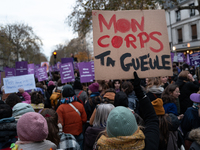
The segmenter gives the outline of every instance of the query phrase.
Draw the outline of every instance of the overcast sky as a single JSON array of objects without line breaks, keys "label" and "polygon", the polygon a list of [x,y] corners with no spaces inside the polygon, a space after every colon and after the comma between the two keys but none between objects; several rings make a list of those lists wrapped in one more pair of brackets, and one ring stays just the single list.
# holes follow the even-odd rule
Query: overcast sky
[{"label": "overcast sky", "polygon": [[43,45],[43,51],[42,51],[46,56],[50,58],[51,53],[53,50],[55,45],[66,42],[64,41],[69,41],[74,38],[77,37],[77,34],[73,34],[72,30],[73,29],[68,26],[68,24],[64,23],[67,17],[73,9],[72,9],[75,4],[75,0],[1,0],[0,7],[0,23],[2,24],[13,23],[23,23],[27,24],[32,27],[33,27],[34,32],[42,39]]}]

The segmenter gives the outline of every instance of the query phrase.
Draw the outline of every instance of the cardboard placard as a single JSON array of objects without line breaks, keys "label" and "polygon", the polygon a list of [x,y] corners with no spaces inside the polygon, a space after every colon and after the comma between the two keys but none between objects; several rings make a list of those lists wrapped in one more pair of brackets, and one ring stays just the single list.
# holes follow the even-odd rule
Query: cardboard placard
[{"label": "cardboard placard", "polygon": [[133,79],[133,72],[136,70],[140,78],[160,76],[172,76],[172,72],[170,52],[167,28],[165,14],[165,10],[138,10],[116,11],[110,11],[92,10],[93,20],[93,33],[94,55],[95,76],[95,80],[114,79]]},{"label": "cardboard placard", "polygon": [[4,87],[5,93],[11,93],[18,92],[19,87],[20,88],[22,88],[26,91],[27,90],[35,89],[36,88],[35,86],[35,82],[34,75],[32,74],[28,75],[16,76],[15,77],[3,78]]}]

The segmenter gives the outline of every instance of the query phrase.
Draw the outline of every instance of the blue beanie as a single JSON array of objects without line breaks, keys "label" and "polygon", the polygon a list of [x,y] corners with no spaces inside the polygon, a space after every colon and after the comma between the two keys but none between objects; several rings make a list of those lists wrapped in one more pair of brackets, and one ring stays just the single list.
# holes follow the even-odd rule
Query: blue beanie
[{"label": "blue beanie", "polygon": [[108,136],[111,137],[124,136],[128,136],[133,135],[138,128],[138,126],[135,117],[131,111],[125,107],[121,106],[117,106],[119,107],[114,108],[110,113],[108,117],[107,122],[106,128]]}]

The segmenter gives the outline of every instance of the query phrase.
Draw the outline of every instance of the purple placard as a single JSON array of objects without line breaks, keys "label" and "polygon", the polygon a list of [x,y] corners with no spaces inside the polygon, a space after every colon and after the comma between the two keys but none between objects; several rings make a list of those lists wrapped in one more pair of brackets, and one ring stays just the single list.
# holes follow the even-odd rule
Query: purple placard
[{"label": "purple placard", "polygon": [[5,75],[6,79],[7,77],[11,77],[15,76],[15,68],[5,68]]},{"label": "purple placard", "polygon": [[76,62],[74,62],[74,69],[77,70],[78,70],[78,63]]},{"label": "purple placard", "polygon": [[34,70],[35,70],[35,74],[36,78],[38,78],[37,75],[37,69],[41,67],[40,64],[36,64]]},{"label": "purple placard", "polygon": [[94,77],[93,77],[91,65],[91,62],[81,62],[81,64],[80,62],[78,66],[79,66],[80,79],[81,83],[89,82],[93,82]]},{"label": "purple placard", "polygon": [[74,74],[73,66],[71,62],[67,63],[65,63],[60,65],[60,74],[62,83],[65,83],[75,81]]},{"label": "purple placard", "polygon": [[195,53],[189,55],[190,60],[190,64],[191,66],[195,66],[196,67],[200,65],[200,52]]},{"label": "purple placard", "polygon": [[28,64],[28,74],[34,74],[35,72],[35,65],[33,64]]},{"label": "purple placard", "polygon": [[61,62],[57,62],[56,67],[57,67],[57,71],[60,71],[60,66]]},{"label": "purple placard", "polygon": [[91,68],[93,77],[93,81],[95,78],[95,74],[94,65],[94,61],[89,62],[91,63]]},{"label": "purple placard", "polygon": [[16,65],[15,69],[16,67],[16,76],[25,75],[29,74],[28,73],[28,69],[27,65],[28,65],[27,61],[19,61],[21,62],[16,62],[15,67]]},{"label": "purple placard", "polygon": [[39,67],[41,68],[37,68],[36,72],[36,76],[37,76],[39,83],[41,81],[48,80],[48,76],[46,71],[46,67]]},{"label": "purple placard", "polygon": [[67,63],[71,62],[73,65],[73,58],[71,57],[69,58],[61,58],[61,64]]}]

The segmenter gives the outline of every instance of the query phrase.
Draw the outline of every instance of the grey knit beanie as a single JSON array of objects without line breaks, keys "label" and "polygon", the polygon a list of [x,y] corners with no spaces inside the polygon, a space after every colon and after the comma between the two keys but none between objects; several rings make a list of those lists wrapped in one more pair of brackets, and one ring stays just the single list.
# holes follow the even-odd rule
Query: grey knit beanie
[{"label": "grey knit beanie", "polygon": [[133,135],[138,128],[138,126],[135,117],[131,111],[125,107],[121,106],[117,106],[119,107],[114,108],[110,113],[108,117],[107,122],[106,128],[108,136],[111,137],[124,136],[128,136]]}]

